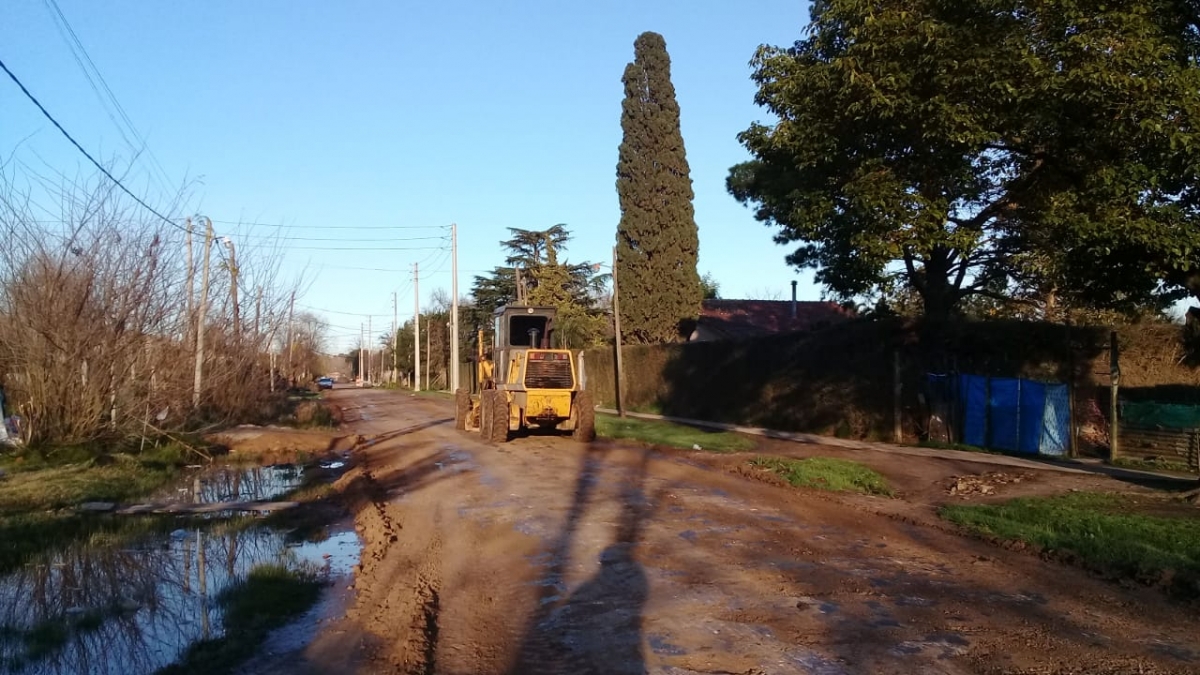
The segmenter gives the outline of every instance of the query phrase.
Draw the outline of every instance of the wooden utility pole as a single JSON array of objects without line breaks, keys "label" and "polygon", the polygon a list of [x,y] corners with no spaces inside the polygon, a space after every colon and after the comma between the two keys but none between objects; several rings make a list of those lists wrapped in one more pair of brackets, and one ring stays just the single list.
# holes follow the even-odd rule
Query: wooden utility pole
[{"label": "wooden utility pole", "polygon": [[366,343],[367,353],[367,362],[366,366],[367,378],[367,382],[371,382],[372,356],[372,349],[370,340],[373,340],[372,317],[368,315],[367,334],[367,338],[368,342]]},{"label": "wooden utility pole", "polygon": [[452,393],[457,391],[460,386],[459,322],[457,248],[457,224],[451,224],[451,291],[452,295],[451,304],[450,331],[450,382],[447,388]]},{"label": "wooden utility pole", "polygon": [[238,276],[239,272],[236,260],[235,246],[232,240],[228,237],[224,237],[223,240],[229,252],[229,268],[231,279],[231,297],[233,316],[233,329],[235,342],[240,342],[241,336],[241,332],[240,311],[238,299]]},{"label": "wooden utility pole", "polygon": [[194,270],[195,264],[192,241],[193,235],[193,227],[192,220],[189,216],[186,220],[186,253],[187,257],[186,304],[187,315],[186,324],[187,338],[190,339],[195,326],[194,303]]},{"label": "wooden utility pole", "polygon": [[625,408],[624,377],[622,351],[622,338],[619,305],[619,295],[617,265],[618,266],[617,249],[614,245],[613,252],[612,274],[613,286],[613,303],[616,361],[616,375],[617,385],[616,396],[618,413],[620,417],[626,417]]},{"label": "wooden utility pole", "polygon": [[363,325],[360,321],[360,340],[358,377],[365,386],[366,382],[364,363],[365,334]]},{"label": "wooden utility pole", "polygon": [[419,283],[419,263],[414,263],[414,354],[414,369],[413,388],[414,392],[420,391],[420,373],[421,369],[420,352],[420,338]]},{"label": "wooden utility pole", "polygon": [[392,335],[393,369],[392,374],[393,382],[399,384],[398,367],[398,297],[395,291],[393,293],[393,316]]},{"label": "wooden utility pole", "polygon": [[211,220],[205,217],[206,227],[203,260],[202,281],[196,323],[195,357],[193,395],[193,408],[199,407],[202,389],[204,350],[205,318],[207,307],[211,245],[213,240],[213,232]]},{"label": "wooden utility pole", "polygon": [[432,322],[426,329],[426,390],[431,392],[431,381],[432,361],[431,346]]},{"label": "wooden utility pole", "polygon": [[289,385],[294,385],[294,373],[293,369],[294,355],[293,314],[294,316],[294,301],[295,291],[293,290],[290,297],[289,306],[287,338],[288,346],[288,377]]},{"label": "wooden utility pole", "polygon": [[1118,333],[1114,330],[1110,334],[1110,461],[1117,460],[1120,451],[1119,434],[1119,389],[1120,375]]},{"label": "wooden utility pole", "polygon": [[256,349],[261,348],[261,346],[258,342],[261,331],[261,308],[263,292],[261,286],[256,287],[256,296],[254,326],[254,331],[256,343]]}]

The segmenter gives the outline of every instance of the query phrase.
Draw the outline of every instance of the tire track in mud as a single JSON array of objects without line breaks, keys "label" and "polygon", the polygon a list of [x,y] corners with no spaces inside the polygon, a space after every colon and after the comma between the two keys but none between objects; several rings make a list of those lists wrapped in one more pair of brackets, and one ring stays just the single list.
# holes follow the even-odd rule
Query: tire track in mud
[{"label": "tire track in mud", "polygon": [[[406,525],[402,508],[390,502],[389,491],[377,478],[372,468],[374,458],[365,452],[379,440],[378,435],[367,439],[360,435],[355,448],[364,454],[358,473],[351,481],[357,530],[365,546],[356,576],[356,605],[354,611],[364,628],[382,639],[381,649],[372,657],[376,662],[372,672],[390,672],[402,675],[431,675],[435,673],[441,610],[440,538],[437,534],[437,523],[411,517]],[[392,628],[399,625],[406,626],[399,641],[391,642],[397,632]],[[404,546],[397,546],[402,532],[405,536]]]}]

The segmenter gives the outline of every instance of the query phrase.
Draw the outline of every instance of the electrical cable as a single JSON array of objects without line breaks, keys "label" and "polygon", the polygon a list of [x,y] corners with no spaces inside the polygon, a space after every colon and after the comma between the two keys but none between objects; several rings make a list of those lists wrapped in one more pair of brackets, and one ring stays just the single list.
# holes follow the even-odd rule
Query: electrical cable
[{"label": "electrical cable", "polygon": [[[128,115],[59,6],[56,0],[44,0],[44,4],[51,13],[58,29],[93,91],[105,109],[107,115],[130,148],[135,154],[145,150],[158,174],[152,173],[164,191],[169,191],[168,184],[170,179],[155,155]],[[80,53],[91,67],[113,106],[140,146],[134,144],[125,133],[125,130],[113,115],[85,64],[80,58]]]},{"label": "electrical cable", "polygon": [[172,221],[160,213],[127,188],[121,181],[116,178],[104,167],[97,161],[76,141],[33,95],[1,59],[0,67],[17,85],[25,95],[42,113],[90,162],[133,200],[171,226],[181,231],[187,231],[184,227]]}]

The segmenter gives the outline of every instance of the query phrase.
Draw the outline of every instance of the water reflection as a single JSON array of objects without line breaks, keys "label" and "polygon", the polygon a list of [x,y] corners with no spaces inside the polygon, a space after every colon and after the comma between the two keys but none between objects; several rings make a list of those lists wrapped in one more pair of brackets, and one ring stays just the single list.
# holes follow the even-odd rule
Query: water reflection
[{"label": "water reflection", "polygon": [[171,492],[161,495],[159,500],[207,504],[222,502],[257,501],[274,499],[301,485],[304,477],[302,467],[293,464],[246,467],[230,466],[219,467],[197,474]]},{"label": "water reflection", "polygon": [[[191,528],[130,543],[99,540],[48,555],[0,579],[0,671],[38,675],[88,673],[103,675],[150,673],[175,661],[193,641],[222,634],[222,615],[214,598],[257,565],[264,563],[318,566],[327,574],[346,574],[357,561],[357,551],[328,557],[329,544],[289,543],[287,534],[245,520]],[[223,492],[216,485],[210,494],[249,494]]]}]

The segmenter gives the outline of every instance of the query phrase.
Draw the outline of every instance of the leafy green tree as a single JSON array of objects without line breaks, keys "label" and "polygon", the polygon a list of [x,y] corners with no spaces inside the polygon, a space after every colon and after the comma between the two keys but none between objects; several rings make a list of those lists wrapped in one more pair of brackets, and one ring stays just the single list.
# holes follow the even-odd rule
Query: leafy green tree
[{"label": "leafy green tree", "polygon": [[720,288],[719,282],[713,277],[711,273],[705,273],[701,278],[702,296],[704,300],[716,299],[720,298],[719,292]]},{"label": "leafy green tree", "polygon": [[774,125],[754,124],[739,137],[754,159],[732,168],[726,185],[738,200],[755,208],[757,219],[777,229],[776,242],[799,245],[786,259],[800,268],[816,268],[818,280],[840,298],[863,295],[896,280],[919,294],[925,316],[945,318],[971,296],[1046,304],[1049,300],[1079,306],[1141,308],[1188,288],[1200,298],[1198,240],[1197,152],[1200,148],[1200,95],[1195,16],[1178,0],[1118,3],[1102,0],[816,0],[808,37],[789,48],[761,46],[753,62],[758,102],[779,119]]},{"label": "leafy green tree", "polygon": [[617,167],[617,189],[622,213],[617,233],[618,278],[624,334],[630,342],[657,343],[677,341],[688,333],[699,312],[703,289],[696,269],[699,243],[692,202],[694,194],[680,124],[680,112],[670,74],[670,61],[663,36],[648,31],[636,38],[634,61],[626,66],[623,79],[625,93],[621,122],[624,135]]}]

